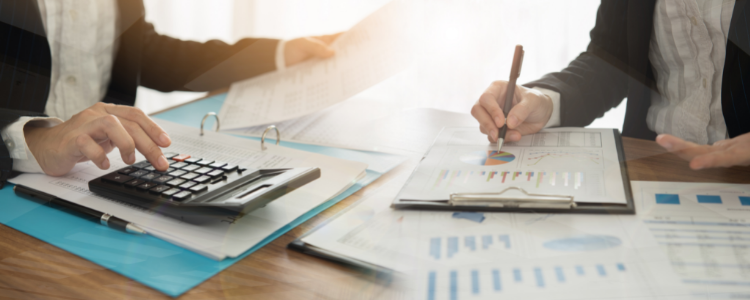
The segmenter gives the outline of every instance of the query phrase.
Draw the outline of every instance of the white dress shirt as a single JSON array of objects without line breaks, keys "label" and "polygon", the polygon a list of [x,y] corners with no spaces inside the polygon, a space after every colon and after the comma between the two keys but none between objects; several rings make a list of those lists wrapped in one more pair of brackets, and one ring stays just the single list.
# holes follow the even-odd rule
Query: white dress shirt
[{"label": "white dress shirt", "polygon": [[[657,78],[657,87],[660,95],[654,95],[646,120],[649,128],[657,133],[667,133],[700,144],[709,144],[726,138],[727,131],[721,106],[721,88],[728,32],[735,3],[735,0],[657,0],[654,15],[654,27],[650,43],[649,58]],[[558,123],[550,122],[547,126],[559,126],[559,106],[552,112]],[[560,95],[554,91],[544,90],[543,92],[551,97],[559,99]]]},{"label": "white dress shirt", "polygon": [[[117,50],[116,37],[118,12],[116,0],[37,0],[51,52],[52,63],[50,92],[44,111],[50,118],[24,117],[0,130],[0,134],[13,160],[13,170],[23,172],[43,172],[26,143],[23,131],[24,126],[34,126],[51,127],[59,124],[102,100],[106,94],[111,75],[113,60]],[[285,67],[283,52],[285,43],[280,41],[276,50],[276,67],[280,70]]]}]

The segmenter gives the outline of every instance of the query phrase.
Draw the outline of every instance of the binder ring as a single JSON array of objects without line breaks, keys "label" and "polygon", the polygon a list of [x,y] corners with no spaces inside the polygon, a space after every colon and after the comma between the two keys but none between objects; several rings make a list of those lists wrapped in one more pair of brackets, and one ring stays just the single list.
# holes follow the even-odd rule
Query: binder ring
[{"label": "binder ring", "polygon": [[208,112],[203,118],[201,122],[200,129],[200,136],[203,136],[204,134],[203,127],[204,129],[204,124],[206,120],[209,116],[214,116],[216,119],[216,131],[218,132],[220,127],[220,123],[218,115],[214,112]]},{"label": "binder ring", "polygon": [[271,125],[266,128],[261,137],[261,148],[262,150],[266,150],[266,148],[264,144],[265,142],[265,138],[270,129],[274,129],[276,132],[276,145],[279,145],[280,141],[280,133],[278,129],[275,125]]}]

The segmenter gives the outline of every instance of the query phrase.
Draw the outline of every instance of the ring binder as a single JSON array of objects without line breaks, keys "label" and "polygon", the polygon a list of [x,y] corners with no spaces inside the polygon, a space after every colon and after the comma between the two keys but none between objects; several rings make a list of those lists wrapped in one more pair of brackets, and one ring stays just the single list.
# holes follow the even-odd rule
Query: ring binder
[{"label": "ring binder", "polygon": [[[452,193],[448,202],[449,205],[456,206],[482,206],[493,207],[516,208],[539,208],[562,209],[572,209],[577,207],[573,196],[563,195],[531,194],[519,187],[509,187],[497,193]],[[513,190],[521,192],[513,194]]]},{"label": "ring binder", "polygon": [[270,125],[272,126],[268,126],[264,131],[261,137],[261,147],[262,151],[266,150],[266,148],[264,144],[265,142],[265,138],[269,130],[274,129],[276,132],[277,136],[276,141],[276,145],[279,145],[280,141],[280,133],[278,129],[275,125]]},{"label": "ring binder", "polygon": [[220,128],[220,121],[218,115],[214,112],[210,112],[205,115],[204,116],[201,122],[200,129],[200,136],[203,136],[204,134],[203,127],[204,129],[204,124],[206,120],[209,116],[214,116],[216,119],[216,131],[218,132]]}]

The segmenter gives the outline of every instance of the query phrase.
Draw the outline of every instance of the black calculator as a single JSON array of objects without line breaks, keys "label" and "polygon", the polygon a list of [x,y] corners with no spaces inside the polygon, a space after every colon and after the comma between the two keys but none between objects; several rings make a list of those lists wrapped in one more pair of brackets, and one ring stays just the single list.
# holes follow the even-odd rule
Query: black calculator
[{"label": "black calculator", "polygon": [[199,158],[186,154],[164,153],[170,166],[166,171],[158,171],[147,161],[142,161],[89,181],[89,189],[94,193],[149,209],[156,210],[166,207],[171,209],[196,211],[196,209],[220,210],[237,213],[246,213],[264,206],[268,203],[320,177],[320,168],[253,169],[214,160],[207,157]]}]

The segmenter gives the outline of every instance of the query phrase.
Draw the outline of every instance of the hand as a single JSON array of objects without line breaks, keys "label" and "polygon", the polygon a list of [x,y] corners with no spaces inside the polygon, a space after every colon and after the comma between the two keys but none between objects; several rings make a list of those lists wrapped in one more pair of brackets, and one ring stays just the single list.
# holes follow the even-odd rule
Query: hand
[{"label": "hand", "polygon": [[[553,108],[552,100],[546,95],[537,90],[529,89],[517,84],[513,101],[513,106],[508,115],[507,121],[508,127],[505,138],[507,141],[511,142],[520,140],[522,135],[526,135],[535,133],[544,128],[550,118]],[[480,131],[488,136],[489,142],[496,142],[499,129],[505,124],[506,120],[505,116],[502,110],[505,100],[505,95],[508,81],[495,81],[487,89],[472,108],[471,113],[480,122]]]},{"label": "hand", "polygon": [[660,134],[656,139],[657,143],[669,151],[690,162],[689,164],[692,169],[697,170],[707,168],[739,166],[746,166],[750,165],[750,132],[736,137],[716,142],[712,145],[700,145],[686,141],[671,135],[665,134]]},{"label": "hand", "polygon": [[337,33],[337,34],[312,37],[304,37],[291,40],[287,42],[284,47],[284,57],[287,67],[300,63],[313,57],[326,58],[333,56],[335,52],[330,46],[331,43],[343,33]]},{"label": "hand", "polygon": [[159,147],[168,147],[172,142],[164,131],[138,108],[111,104],[99,103],[75,115],[69,120],[53,127],[45,128],[26,126],[24,130],[25,137],[30,150],[35,157],[46,174],[54,176],[64,175],[72,169],[76,163],[91,160],[101,169],[109,169],[110,163],[106,155],[116,147],[119,148],[123,161],[128,164],[133,164],[135,160],[135,149],[144,154],[156,169],[163,171],[168,168],[168,164]]}]

